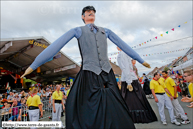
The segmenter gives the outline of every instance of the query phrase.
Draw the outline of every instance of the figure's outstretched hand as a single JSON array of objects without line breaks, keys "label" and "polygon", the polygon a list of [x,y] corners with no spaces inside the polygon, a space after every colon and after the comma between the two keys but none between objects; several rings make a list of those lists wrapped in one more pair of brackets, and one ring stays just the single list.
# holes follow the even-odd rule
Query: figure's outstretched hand
[{"label": "figure's outstretched hand", "polygon": [[151,65],[146,62],[145,62],[141,65],[143,65],[148,68],[152,68],[149,66]]},{"label": "figure's outstretched hand", "polygon": [[21,77],[22,78],[27,75],[31,73],[32,71],[33,73],[33,69],[30,67],[28,67],[25,72]]}]

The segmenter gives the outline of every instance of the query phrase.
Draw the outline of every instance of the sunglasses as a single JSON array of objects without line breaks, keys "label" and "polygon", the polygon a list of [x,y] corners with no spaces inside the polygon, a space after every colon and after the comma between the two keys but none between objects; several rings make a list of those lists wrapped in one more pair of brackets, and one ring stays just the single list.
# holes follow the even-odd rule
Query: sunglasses
[{"label": "sunglasses", "polygon": [[189,75],[187,76],[182,76],[185,78],[189,76],[191,75]]}]

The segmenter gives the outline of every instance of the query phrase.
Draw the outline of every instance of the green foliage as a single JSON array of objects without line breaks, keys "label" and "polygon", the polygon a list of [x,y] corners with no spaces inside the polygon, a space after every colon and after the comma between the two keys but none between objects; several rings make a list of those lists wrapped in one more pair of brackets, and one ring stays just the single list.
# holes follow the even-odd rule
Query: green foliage
[{"label": "green foliage", "polygon": [[168,71],[169,69],[170,68],[166,67],[165,66],[164,71]]}]

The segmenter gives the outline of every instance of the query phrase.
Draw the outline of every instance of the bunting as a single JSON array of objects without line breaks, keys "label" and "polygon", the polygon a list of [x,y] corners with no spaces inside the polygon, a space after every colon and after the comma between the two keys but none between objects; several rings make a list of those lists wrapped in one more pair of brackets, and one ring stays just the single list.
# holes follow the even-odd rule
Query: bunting
[{"label": "bunting", "polygon": [[[136,45],[131,48],[137,48],[137,46],[142,46],[142,45],[146,44],[146,42],[144,42],[144,44],[143,43],[140,45]],[[158,36],[157,36],[149,40],[147,40],[147,43],[149,42],[153,40],[152,39],[158,39]],[[174,31],[175,28],[172,28],[171,31]],[[186,24],[187,24],[188,21],[187,21],[185,22],[183,23]],[[168,32],[170,31],[166,31],[166,34],[170,33]],[[161,37],[163,37],[163,34],[160,34]],[[178,27],[181,27],[181,25],[178,25]],[[191,20],[193,20],[192,18]]]},{"label": "bunting", "polygon": [[[193,48],[193,47],[188,47],[186,48],[180,49],[169,51],[161,52],[153,53],[149,54],[151,53],[147,54],[143,54],[144,58],[146,56],[159,55],[164,54],[168,54],[181,51],[186,50],[192,48]],[[113,54],[110,55],[113,56],[119,54],[119,51],[118,53],[116,52]],[[112,59],[116,59],[116,57],[110,57],[109,59],[111,60]]]}]

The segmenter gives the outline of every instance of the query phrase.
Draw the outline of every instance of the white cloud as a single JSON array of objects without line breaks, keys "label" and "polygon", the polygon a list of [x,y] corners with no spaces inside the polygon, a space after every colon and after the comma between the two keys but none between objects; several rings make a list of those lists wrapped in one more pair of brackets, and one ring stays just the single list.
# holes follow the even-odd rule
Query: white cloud
[{"label": "white cloud", "polygon": [[[111,29],[114,32],[129,45],[132,46],[140,44],[158,35],[158,39],[148,43],[146,46],[149,46],[174,40],[190,36],[192,36],[192,1],[112,1],[71,1],[20,1],[1,1],[1,38],[28,37],[39,36],[43,36],[47,39],[52,42],[54,41],[63,34],[72,28],[79,26],[83,26],[84,24],[81,19],[81,14],[82,8],[88,5],[93,5],[96,9],[96,25]],[[152,65],[152,69],[156,66],[160,67],[170,61],[157,64],[152,63],[156,61],[158,62],[183,55],[185,51],[178,52],[166,55],[154,55],[147,57],[143,57],[143,54],[148,54],[157,52],[161,52],[179,49],[180,48],[191,46],[193,39],[185,40],[146,49],[140,49],[135,51],[143,58]],[[61,50],[66,54],[72,57],[78,57],[80,56],[76,39],[73,39]],[[115,45],[108,40],[108,52],[117,52]],[[137,67],[145,72],[143,66],[138,63]],[[161,34],[165,35],[162,37],[159,35]],[[175,27],[174,31],[170,30]],[[164,33],[169,30],[168,34]],[[184,24],[187,20],[188,24]],[[179,29],[178,25],[182,25]]]}]

